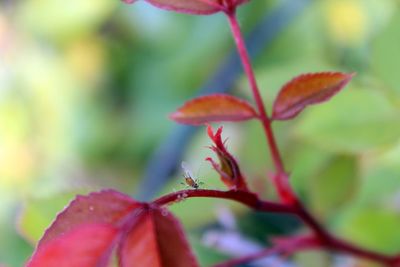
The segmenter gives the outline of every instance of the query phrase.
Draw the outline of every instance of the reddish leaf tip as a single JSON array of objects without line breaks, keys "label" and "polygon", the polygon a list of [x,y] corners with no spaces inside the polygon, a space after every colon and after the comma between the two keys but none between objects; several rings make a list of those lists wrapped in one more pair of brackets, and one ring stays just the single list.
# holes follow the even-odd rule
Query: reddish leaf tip
[{"label": "reddish leaf tip", "polygon": [[210,139],[213,139],[214,138],[214,134],[212,126],[207,124],[207,133]]},{"label": "reddish leaf tip", "polygon": [[188,101],[175,112],[170,115],[169,118],[179,123],[194,125],[199,125],[213,122],[230,121],[242,121],[251,119],[257,117],[257,114],[253,107],[246,101],[230,95],[224,94],[211,94],[213,95],[202,96]]},{"label": "reddish leaf tip", "polygon": [[321,72],[317,73],[313,73],[303,74],[296,77],[283,86],[274,102],[272,118],[274,120],[287,120],[292,118],[299,114],[306,106],[324,102],[328,100],[347,85],[355,74],[356,73],[328,72]]}]

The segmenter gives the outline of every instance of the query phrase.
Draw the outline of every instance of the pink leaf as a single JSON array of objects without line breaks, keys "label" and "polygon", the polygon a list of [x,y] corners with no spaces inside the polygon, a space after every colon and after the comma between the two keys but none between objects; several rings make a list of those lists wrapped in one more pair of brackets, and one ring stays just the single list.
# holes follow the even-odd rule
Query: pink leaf
[{"label": "pink leaf", "polygon": [[129,233],[121,243],[118,253],[121,267],[131,267],[133,262],[137,266],[168,267],[196,267],[198,265],[191,251],[180,224],[171,213],[164,209],[152,206],[144,209]]},{"label": "pink leaf", "polygon": [[141,266],[168,267],[177,266],[198,267],[197,263],[192,254],[179,223],[169,212],[153,204],[143,203],[138,202],[125,195],[113,190],[107,190],[96,193],[92,193],[87,196],[78,196],[57,218],[44,235],[34,253],[27,267],[106,267],[114,248],[118,247],[118,257],[122,266]]},{"label": "pink leaf", "polygon": [[81,267],[106,266],[109,259],[111,246],[115,237],[116,237],[117,231],[115,228],[109,225],[99,224],[90,224],[86,225],[80,226],[48,242],[37,250],[27,266],[28,267]]},{"label": "pink leaf", "polygon": [[108,224],[116,226],[124,217],[135,209],[141,206],[142,204],[123,194],[113,190],[104,190],[104,191],[92,193],[87,196],[78,196],[67,206],[65,210],[61,212],[51,226],[46,231],[39,243],[38,248],[39,248],[46,243],[80,225],[93,223]]},{"label": "pink leaf", "polygon": [[242,121],[252,119],[257,117],[257,114],[253,107],[247,102],[236,97],[224,94],[214,94],[195,98],[187,102],[175,112],[169,116],[170,118],[177,122],[187,124],[198,125],[212,122],[229,121]]},{"label": "pink leaf", "polygon": [[350,81],[354,74],[343,73],[339,72],[322,72],[320,73],[313,73],[301,75],[288,82],[280,91],[274,103],[272,119],[277,120],[287,120],[292,118],[302,111],[306,106],[323,102],[328,100],[342,89]]},{"label": "pink leaf", "polygon": [[[226,0],[222,1],[218,0],[144,0],[155,6],[162,9],[191,14],[204,15],[212,14],[218,12],[231,10],[237,6],[249,0]],[[129,3],[133,3],[138,0],[123,0],[124,2]]]}]

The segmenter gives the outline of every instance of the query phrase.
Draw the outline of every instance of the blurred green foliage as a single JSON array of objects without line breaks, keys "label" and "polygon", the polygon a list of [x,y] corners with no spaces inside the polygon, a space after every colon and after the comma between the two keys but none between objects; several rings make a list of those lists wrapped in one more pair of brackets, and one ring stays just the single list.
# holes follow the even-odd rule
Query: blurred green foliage
[{"label": "blurred green foliage", "polygon": [[[143,173],[148,157],[174,125],[166,115],[195,93],[233,47],[227,24],[222,15],[195,17],[161,11],[142,2],[129,6],[114,0],[69,0],[7,0],[0,3],[0,263],[10,267],[21,266],[30,254],[36,241],[55,215],[74,195],[105,187],[112,187],[131,194]],[[269,107],[281,85],[299,73],[328,70],[354,71],[358,74],[347,89],[326,104],[310,108],[293,121],[274,125],[295,188],[317,216],[340,235],[371,248],[386,252],[400,251],[400,103],[400,15],[399,2],[395,0],[319,0],[312,3],[254,62],[262,93]],[[264,196],[273,197],[274,193],[264,174],[270,168],[261,129],[255,122],[236,126],[227,125],[224,135],[229,138],[228,145],[242,164],[252,186],[256,186]],[[195,200],[173,207],[188,229],[214,223],[213,201]],[[207,166],[199,168],[205,155],[211,155],[204,147],[210,143],[201,131],[188,150],[187,157],[206,179],[206,187],[221,186]],[[272,12],[277,1],[254,1],[242,8],[239,15],[245,31],[249,30],[264,16]],[[204,263],[215,262],[218,254],[207,253],[197,238],[193,238]],[[250,97],[246,79],[239,77],[234,93]],[[164,192],[180,187],[179,182],[173,181]],[[241,214],[245,210],[234,207]]]}]

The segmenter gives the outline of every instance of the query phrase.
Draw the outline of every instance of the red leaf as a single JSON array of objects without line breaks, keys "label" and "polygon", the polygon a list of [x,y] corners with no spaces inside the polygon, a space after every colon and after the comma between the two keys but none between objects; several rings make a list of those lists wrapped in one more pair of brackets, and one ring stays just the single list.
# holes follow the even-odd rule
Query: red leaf
[{"label": "red leaf", "polygon": [[116,226],[119,221],[134,210],[142,205],[142,204],[123,194],[113,190],[104,190],[104,191],[92,193],[87,196],[78,196],[70,203],[66,209],[59,214],[54,222],[46,231],[39,243],[38,248],[39,248],[51,240],[63,234],[80,225],[85,224],[97,223],[98,224],[108,224]]},{"label": "red leaf", "polygon": [[110,249],[117,232],[115,228],[109,225],[99,224],[91,224],[78,227],[65,234],[53,239],[38,249],[26,267],[81,267],[106,266],[111,253]]},{"label": "red leaf", "polygon": [[213,95],[204,96],[193,99],[187,102],[175,112],[169,116],[170,118],[177,122],[187,124],[198,125],[212,122],[229,121],[243,121],[258,117],[257,114],[253,107],[247,102],[236,97],[224,94],[215,94]]},{"label": "red leaf", "polygon": [[323,102],[328,100],[342,89],[350,81],[354,74],[343,73],[339,72],[323,72],[319,73],[313,73],[301,75],[293,79],[282,88],[277,97],[274,103],[272,119],[277,120],[287,120],[294,117],[303,110],[306,106]]},{"label": "red leaf", "polygon": [[[215,0],[145,0],[155,6],[162,9],[191,14],[204,15],[212,14],[217,12],[230,10],[235,7],[249,0],[227,0],[223,1]],[[127,3],[131,3],[136,2],[136,0],[122,0]]]},{"label": "red leaf", "polygon": [[140,216],[129,233],[121,243],[118,253],[121,267],[125,267],[136,266],[169,267],[194,267],[198,265],[191,251],[180,224],[171,213],[164,209],[157,207],[149,207],[142,212]]},{"label": "red leaf", "polygon": [[106,267],[113,249],[117,246],[119,259],[123,266],[132,266],[133,262],[136,266],[189,266],[198,266],[178,222],[169,212],[157,206],[138,202],[123,194],[112,190],[108,190],[97,193],[92,193],[87,196],[79,196],[60,214],[52,225],[46,232],[27,266],[32,267],[62,267],[66,266],[77,267]]},{"label": "red leaf", "polygon": [[197,0],[146,0],[151,4],[162,9],[170,10],[182,13],[196,14],[203,15],[208,14],[212,14],[218,12],[222,10],[222,6],[213,0],[210,1],[211,4],[207,4],[201,1]]}]

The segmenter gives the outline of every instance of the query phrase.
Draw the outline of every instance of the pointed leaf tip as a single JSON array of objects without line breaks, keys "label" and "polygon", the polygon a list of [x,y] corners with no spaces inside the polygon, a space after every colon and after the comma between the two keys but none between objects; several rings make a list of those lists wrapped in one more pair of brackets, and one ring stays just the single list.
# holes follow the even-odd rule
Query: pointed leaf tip
[{"label": "pointed leaf tip", "polygon": [[212,94],[214,95],[201,96],[187,102],[175,112],[170,115],[171,119],[179,123],[195,125],[199,125],[213,122],[230,121],[243,121],[256,118],[257,114],[253,107],[246,101],[230,95],[224,94]]},{"label": "pointed leaf tip", "polygon": [[299,114],[306,106],[324,102],[328,100],[347,85],[355,74],[356,73],[328,72],[322,72],[318,73],[314,73],[304,74],[296,77],[285,85],[283,87],[279,93],[274,103],[272,118],[274,120],[287,120],[292,118]]}]

